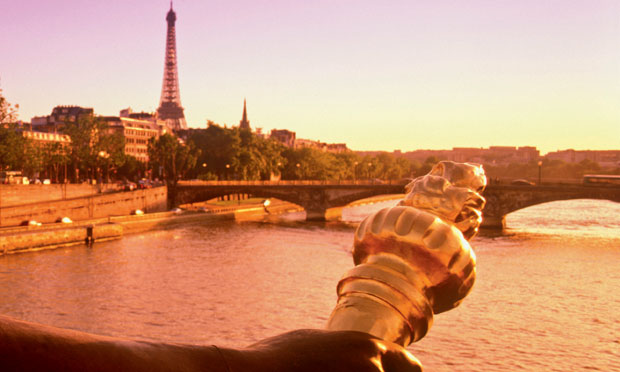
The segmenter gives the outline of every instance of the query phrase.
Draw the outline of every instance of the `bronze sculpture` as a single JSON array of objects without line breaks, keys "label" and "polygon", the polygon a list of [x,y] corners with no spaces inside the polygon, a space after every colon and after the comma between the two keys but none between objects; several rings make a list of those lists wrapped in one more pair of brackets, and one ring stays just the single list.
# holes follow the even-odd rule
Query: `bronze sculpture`
[{"label": "bronze sculpture", "polygon": [[396,207],[384,209],[366,218],[359,226],[355,234],[353,257],[356,267],[347,272],[337,285],[339,300],[330,317],[327,328],[331,330],[353,330],[365,332],[386,340],[405,346],[424,337],[432,323],[433,315],[453,308],[459,304],[472,288],[475,278],[475,255],[468,242],[477,232],[482,220],[481,213],[485,200],[480,194],[486,185],[486,178],[481,165],[444,161],[439,163],[426,175],[413,180],[407,187],[407,196]]}]

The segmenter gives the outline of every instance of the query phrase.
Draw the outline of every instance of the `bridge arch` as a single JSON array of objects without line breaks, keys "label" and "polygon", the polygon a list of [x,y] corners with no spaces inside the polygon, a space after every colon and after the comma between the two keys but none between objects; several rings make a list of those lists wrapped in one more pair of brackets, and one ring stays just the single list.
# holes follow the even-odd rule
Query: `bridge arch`
[{"label": "bridge arch", "polygon": [[306,220],[328,220],[340,218],[343,207],[357,200],[385,194],[395,194],[404,192],[404,184],[400,183],[394,184],[383,184],[344,182],[299,181],[287,182],[253,182],[192,182],[178,183],[176,199],[178,204],[184,204],[204,201],[228,194],[248,194],[255,197],[268,198],[275,198],[299,205],[306,210]]},{"label": "bridge arch", "polygon": [[571,199],[548,202],[526,207],[509,213],[506,217],[507,228],[511,229],[522,229],[540,231],[568,231],[576,233],[591,230],[597,230],[601,233],[609,233],[613,235],[617,229],[614,230],[615,223],[610,223],[609,218],[620,213],[620,203],[608,200],[600,199]]}]

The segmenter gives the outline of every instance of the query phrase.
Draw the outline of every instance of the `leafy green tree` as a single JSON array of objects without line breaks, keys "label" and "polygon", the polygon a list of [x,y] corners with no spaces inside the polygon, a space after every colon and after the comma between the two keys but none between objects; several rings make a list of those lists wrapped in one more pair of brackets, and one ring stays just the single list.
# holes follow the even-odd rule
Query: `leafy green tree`
[{"label": "leafy green tree", "polygon": [[241,179],[246,180],[269,179],[272,173],[279,173],[281,169],[286,162],[282,154],[284,146],[272,140],[262,138],[254,135],[248,130],[242,130],[235,128],[232,130],[237,133],[241,139],[239,152],[236,156],[237,159],[235,172]]},{"label": "leafy green tree", "polygon": [[342,172],[342,166],[335,154],[324,152],[314,148],[307,148],[293,149],[289,148],[284,151],[283,155],[287,161],[286,165],[283,170],[282,175],[283,179],[302,180],[300,179],[319,180],[332,180],[337,179]]},{"label": "leafy green tree", "polygon": [[256,136],[247,130],[223,127],[209,121],[206,129],[193,129],[189,131],[188,142],[194,143],[201,152],[195,168],[188,173],[192,178],[207,179],[241,179],[245,180],[268,179],[273,175],[279,175],[285,180],[344,180],[381,178],[382,179],[398,179],[412,176],[416,170],[406,158],[397,158],[386,152],[375,157],[369,156],[362,157],[354,152],[332,153],[315,148],[288,148],[277,141]]},{"label": "leafy green tree", "polygon": [[410,176],[412,172],[412,168],[411,163],[404,158],[395,156],[386,152],[377,155],[374,160],[375,167],[374,172],[377,178],[388,180],[393,180],[405,178]]},{"label": "leafy green tree", "polygon": [[115,178],[123,179],[128,180],[137,181],[137,175],[145,174],[147,169],[147,164],[130,155],[124,154],[122,161],[117,162],[116,164],[121,164],[111,170],[111,173],[115,175]]},{"label": "leafy green tree", "polygon": [[38,143],[30,140],[26,147],[25,168],[28,174],[42,178],[49,178],[54,182],[58,182],[66,180],[67,165],[69,160],[69,148],[58,142],[44,143]]},{"label": "leafy green tree", "polygon": [[0,125],[0,170],[8,169],[19,170],[23,170],[25,152],[28,141],[23,136],[15,124],[8,124]]},{"label": "leafy green tree", "polygon": [[149,140],[148,147],[149,162],[155,174],[159,174],[159,170],[161,170],[161,176],[168,186],[169,200],[171,205],[175,205],[176,188],[178,181],[186,175],[195,166],[200,154],[192,142],[185,144],[181,143],[178,138],[168,133],[166,133],[158,138],[154,137]]},{"label": "leafy green tree", "polygon": [[100,118],[91,115],[89,116],[80,116],[76,122],[66,121],[64,131],[71,139],[71,148],[69,156],[74,171],[74,179],[77,183],[80,177],[84,176],[93,179],[102,178],[106,170],[108,175],[110,171],[122,166],[125,160],[124,151],[124,136],[120,133],[110,131],[106,123]]},{"label": "leafy green tree", "polygon": [[206,129],[191,129],[188,136],[188,143],[193,143],[195,147],[201,150],[197,163],[198,169],[194,169],[193,176],[203,173],[210,173],[215,175],[219,179],[231,178],[232,175],[237,165],[237,155],[239,152],[241,144],[241,138],[231,129],[225,128],[209,121]]},{"label": "leafy green tree", "polygon": [[264,165],[261,171],[261,179],[266,180],[270,180],[272,175],[281,176],[282,169],[286,166],[287,162],[283,155],[283,153],[286,148],[284,145],[277,141],[270,139],[260,139],[258,143],[258,150],[264,159]]},{"label": "leafy green tree", "polygon": [[[119,132],[107,132],[97,137],[98,143],[96,143],[97,157],[97,165],[102,171],[105,170],[105,177],[109,182],[110,174],[114,174],[128,159],[133,157],[125,154],[125,137]],[[144,174],[146,166],[142,165],[135,174]]]},{"label": "leafy green tree", "polygon": [[339,172],[337,179],[356,180],[360,177],[357,173],[357,169],[360,163],[360,156],[356,153],[352,151],[347,151],[349,152],[345,152],[334,154]]},{"label": "leafy green tree", "polygon": [[10,104],[5,98],[2,93],[2,89],[0,89],[0,170],[9,169],[21,170],[23,166],[24,153],[27,141],[17,129],[15,122],[17,119],[17,110],[19,106]]},{"label": "leafy green tree", "polygon": [[7,124],[14,123],[17,119],[17,111],[20,105],[13,105],[8,102],[2,93],[2,89],[0,87],[0,124]]},{"label": "leafy green tree", "polygon": [[237,128],[226,128],[209,121],[206,129],[191,129],[187,140],[194,144],[201,152],[195,168],[190,172],[191,176],[203,179],[241,179],[246,180],[269,179],[272,173],[279,174],[286,161],[282,156],[284,146],[275,141],[253,135],[250,131]]}]

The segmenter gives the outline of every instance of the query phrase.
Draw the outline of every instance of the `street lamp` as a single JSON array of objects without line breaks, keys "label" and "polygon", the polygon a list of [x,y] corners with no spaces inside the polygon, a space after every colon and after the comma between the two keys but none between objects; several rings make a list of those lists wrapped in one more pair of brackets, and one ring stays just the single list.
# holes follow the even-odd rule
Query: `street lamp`
[{"label": "street lamp", "polygon": [[356,161],[355,161],[353,165],[354,165],[353,174],[353,178],[355,184],[356,181],[356,177],[357,165],[360,163]]},{"label": "street lamp", "polygon": [[109,183],[109,164],[107,160],[110,156],[110,154],[103,150],[98,153],[98,157],[103,159],[105,160],[106,170],[106,183]]},{"label": "street lamp", "polygon": [[229,180],[229,172],[230,164],[227,164],[225,165],[226,169],[226,179]]},{"label": "street lamp", "polygon": [[542,169],[542,160],[539,160],[538,163],[538,171],[539,169],[538,176],[538,185],[542,184],[541,183]]}]

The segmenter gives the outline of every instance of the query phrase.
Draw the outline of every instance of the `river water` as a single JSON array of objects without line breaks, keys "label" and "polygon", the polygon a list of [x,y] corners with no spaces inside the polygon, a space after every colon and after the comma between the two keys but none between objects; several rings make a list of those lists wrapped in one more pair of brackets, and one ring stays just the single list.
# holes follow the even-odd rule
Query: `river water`
[{"label": "river water", "polygon": [[[279,220],[199,224],[125,237],[121,240],[99,243],[90,248],[81,246],[0,257],[0,313],[27,320],[107,335],[173,342],[243,346],[263,338],[298,328],[323,328],[336,301],[335,286],[342,274],[352,266],[351,249],[355,222],[379,208],[394,205],[394,201],[346,209],[343,214],[344,223],[311,224],[300,221],[304,214],[293,214]],[[509,215],[507,232],[480,234],[471,241],[477,256],[477,281],[472,292],[460,307],[437,316],[427,337],[408,348],[423,362],[426,371],[570,371],[575,370],[620,371],[620,204],[604,201],[576,200],[539,205]]]}]

